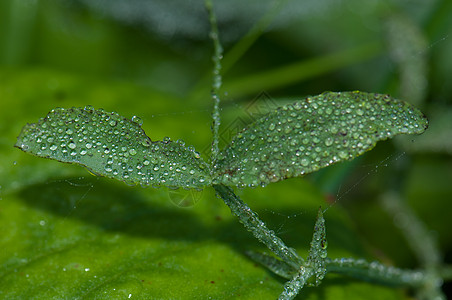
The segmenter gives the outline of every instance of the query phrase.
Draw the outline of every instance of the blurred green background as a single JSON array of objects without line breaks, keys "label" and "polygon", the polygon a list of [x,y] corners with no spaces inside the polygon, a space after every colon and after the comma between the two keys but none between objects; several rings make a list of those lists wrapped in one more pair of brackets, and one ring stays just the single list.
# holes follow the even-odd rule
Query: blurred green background
[{"label": "blurred green background", "polygon": [[[238,223],[211,190],[204,191],[198,203],[189,207],[174,206],[165,189],[143,189],[92,176],[82,168],[30,156],[13,147],[22,126],[46,115],[52,108],[91,105],[129,117],[139,115],[144,121],[143,127],[153,141],[168,136],[174,139],[183,139],[208,158],[211,137],[210,130],[212,54],[208,20],[203,1],[109,0],[2,0],[0,4],[0,279],[0,298],[155,298],[275,298],[282,289],[284,281],[256,265],[243,254],[248,249],[265,250]],[[303,254],[307,252],[317,207],[333,204],[326,215],[330,257],[364,257],[403,267],[415,268],[419,266],[406,241],[397,229],[397,220],[384,211],[379,200],[389,192],[394,192],[410,205],[437,240],[446,262],[452,262],[451,212],[452,184],[452,2],[448,0],[321,1],[213,0],[224,48],[221,139],[223,146],[240,127],[276,105],[326,91],[358,90],[389,94],[415,104],[429,116],[430,129],[423,135],[381,143],[372,151],[357,160],[331,167],[309,176],[275,184],[263,189],[239,190],[238,194],[285,240]],[[322,287],[303,290],[300,299],[404,299],[410,294],[329,274]]]}]

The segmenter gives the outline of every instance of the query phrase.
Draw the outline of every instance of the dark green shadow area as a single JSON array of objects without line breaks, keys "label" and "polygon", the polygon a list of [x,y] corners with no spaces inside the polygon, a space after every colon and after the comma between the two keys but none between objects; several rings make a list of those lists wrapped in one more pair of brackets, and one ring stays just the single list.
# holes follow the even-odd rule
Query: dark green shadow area
[{"label": "dark green shadow area", "polygon": [[133,188],[114,184],[109,184],[102,179],[86,179],[69,178],[42,184],[33,185],[20,191],[20,196],[27,205],[40,210],[46,211],[63,218],[77,219],[106,231],[117,232],[133,236],[195,241],[203,238],[209,230],[190,210],[174,207],[162,204],[165,196],[165,191],[154,190],[149,193],[151,197],[147,199]]},{"label": "dark green shadow area", "polygon": [[[219,199],[210,194],[193,207],[187,208],[178,207],[169,202],[166,188],[155,189],[151,188],[129,187],[119,184],[113,184],[103,178],[67,178],[29,186],[18,193],[27,206],[56,215],[60,219],[75,219],[105,231],[146,238],[196,242],[214,240],[230,246],[240,253],[250,249],[266,251],[266,248],[262,245],[247,231],[242,226]],[[290,246],[299,250],[303,256],[307,253],[311,239],[316,209],[323,203],[304,203],[300,200],[299,206],[284,200],[262,209],[258,207],[256,211],[271,229],[275,230]],[[327,231],[329,244],[333,252],[345,253],[358,257],[366,255],[362,247],[338,212],[331,208],[327,214]],[[242,197],[245,201],[258,191],[251,190]],[[293,191],[287,190],[283,197],[293,198]],[[301,210],[306,212],[294,217],[294,212]]]}]

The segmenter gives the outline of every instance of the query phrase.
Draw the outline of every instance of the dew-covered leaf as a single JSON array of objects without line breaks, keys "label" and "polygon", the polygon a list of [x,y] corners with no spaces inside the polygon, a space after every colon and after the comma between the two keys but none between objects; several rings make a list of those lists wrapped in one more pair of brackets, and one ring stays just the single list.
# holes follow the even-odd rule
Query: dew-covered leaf
[{"label": "dew-covered leaf", "polygon": [[428,122],[425,116],[418,110],[406,102],[392,98],[387,95],[357,92],[328,92],[283,106],[252,123],[234,138],[230,145],[223,150],[215,163],[213,177],[219,183],[242,186],[258,186],[310,173],[337,162],[352,159],[373,148],[378,141],[387,139],[399,134],[420,134],[427,128]]},{"label": "dew-covered leaf", "polygon": [[152,141],[145,133],[141,126],[141,120],[137,118],[127,119],[114,112],[106,112],[101,109],[95,111],[92,107],[88,106],[84,108],[72,108],[68,109],[58,108],[53,110],[44,118],[35,123],[24,126],[18,138],[15,146],[26,152],[42,157],[53,159],[63,162],[78,164],[84,166],[94,174],[120,180],[132,185],[139,184],[144,186],[149,185],[191,188],[201,188],[210,184],[210,177],[208,165],[201,159],[199,154],[191,147],[185,147],[183,142],[171,140],[167,138],[163,141]]}]

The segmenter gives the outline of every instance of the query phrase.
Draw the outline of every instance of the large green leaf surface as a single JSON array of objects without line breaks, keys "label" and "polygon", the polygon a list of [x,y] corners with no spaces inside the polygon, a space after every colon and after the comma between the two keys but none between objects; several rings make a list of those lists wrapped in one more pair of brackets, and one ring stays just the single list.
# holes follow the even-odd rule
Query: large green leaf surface
[{"label": "large green leaf surface", "polygon": [[[210,189],[205,190],[198,204],[190,208],[177,207],[170,202],[167,189],[131,187],[114,180],[92,176],[83,168],[31,156],[13,147],[22,126],[31,120],[36,120],[54,107],[61,106],[67,107],[91,105],[121,112],[128,117],[141,112],[145,129],[156,140],[166,135],[192,142],[197,147],[208,145],[209,131],[209,112],[200,106],[197,114],[183,114],[173,118],[169,111],[180,111],[183,100],[130,84],[111,82],[103,83],[51,71],[32,70],[24,72],[1,72],[0,91],[1,134],[0,197],[0,267],[0,299],[182,299],[275,299],[282,290],[284,280],[271,274],[244,255],[246,250],[266,251],[263,247],[242,227]],[[306,256],[318,207],[325,204],[322,194],[308,182],[300,179],[281,182],[267,187],[238,191],[239,195],[291,246],[295,247],[301,255]],[[298,299],[399,299],[404,297],[399,290],[328,274],[321,287],[304,289]],[[334,206],[325,214],[330,257],[369,257],[363,249],[346,216],[338,207]],[[157,112],[165,117],[150,117]],[[143,99],[136,103],[129,99]]]}]

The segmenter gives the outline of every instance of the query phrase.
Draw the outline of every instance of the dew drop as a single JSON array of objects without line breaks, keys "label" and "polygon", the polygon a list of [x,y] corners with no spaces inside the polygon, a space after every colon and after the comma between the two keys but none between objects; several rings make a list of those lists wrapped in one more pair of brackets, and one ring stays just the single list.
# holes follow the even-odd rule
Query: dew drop
[{"label": "dew drop", "polygon": [[333,139],[329,137],[325,140],[325,145],[329,147],[330,146],[333,144]]},{"label": "dew drop", "polygon": [[275,129],[276,125],[273,123],[271,123],[268,128],[271,132],[272,131]]},{"label": "dew drop", "polygon": [[340,151],[338,154],[340,158],[344,159],[348,158],[348,154],[344,151]]},{"label": "dew drop", "polygon": [[141,118],[137,116],[134,115],[131,120],[133,122],[140,126],[144,123],[143,122]]},{"label": "dew drop", "polygon": [[302,104],[299,102],[297,102],[293,104],[293,108],[296,110],[301,110],[302,108]]},{"label": "dew drop", "polygon": [[92,112],[94,111],[94,107],[91,105],[86,105],[84,108],[85,111]]}]

